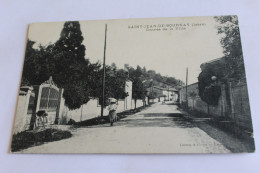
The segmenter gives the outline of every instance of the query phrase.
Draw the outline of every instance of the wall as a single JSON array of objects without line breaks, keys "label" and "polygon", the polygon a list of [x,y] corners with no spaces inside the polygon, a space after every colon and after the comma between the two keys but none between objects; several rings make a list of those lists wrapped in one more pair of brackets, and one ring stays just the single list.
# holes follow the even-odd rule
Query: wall
[{"label": "wall", "polygon": [[[144,106],[143,103],[143,101],[138,99],[136,102],[136,108]],[[135,102],[133,98],[132,102],[132,106],[131,109],[134,109],[135,105]]]},{"label": "wall", "polygon": [[249,102],[248,91],[246,81],[239,81],[238,83],[234,82],[232,82],[230,83],[231,87],[231,95],[232,113],[234,118],[235,116],[235,120],[238,126],[245,128],[247,130],[252,131],[252,123],[250,107]]},{"label": "wall", "polygon": [[[59,123],[64,124],[68,122],[70,118],[78,122],[81,121],[94,118],[100,116],[101,112],[101,105],[98,104],[98,99],[91,99],[88,103],[81,106],[81,108],[74,110],[69,110],[64,104],[65,100],[62,97],[61,100],[61,104],[59,114],[60,119]],[[127,79],[125,85],[125,92],[129,94],[128,95],[125,99],[118,100],[118,105],[117,112],[124,112],[122,111],[133,109],[134,104],[132,100],[132,81],[129,79]],[[108,115],[109,112],[106,107],[103,111],[104,115]],[[138,101],[138,107],[140,107],[140,103]]]},{"label": "wall", "polygon": [[17,108],[16,109],[16,114],[15,118],[13,134],[15,134],[24,130],[28,129],[28,121],[30,118],[30,117],[27,113],[29,105],[29,104],[32,88],[28,87],[27,88],[23,88],[23,90],[20,90],[18,98]]},{"label": "wall", "polygon": [[[14,134],[25,130],[29,130],[29,127],[32,115],[32,110],[34,107],[34,103],[35,95],[33,89],[34,88],[29,87],[25,86],[27,87],[21,87],[20,90],[18,98],[18,102],[16,110],[16,116],[14,124]],[[56,111],[51,111],[53,112],[48,112],[48,117],[47,115],[48,123],[45,122],[45,125],[50,124],[54,124],[56,117]],[[36,119],[36,123],[35,121],[36,126],[43,126],[40,120],[38,119]],[[62,104],[61,102],[61,105],[64,105],[64,100]]]},{"label": "wall", "polygon": [[132,82],[131,80],[127,80],[125,84],[125,92],[129,94],[128,95],[124,100],[125,100],[124,105],[124,109],[131,109],[132,105],[132,101],[131,103],[132,97]]},{"label": "wall", "polygon": [[[101,112],[101,107],[102,106],[98,105],[98,99],[91,99],[88,103],[81,106],[81,108],[73,110],[69,110],[66,105],[64,105],[64,99],[62,98],[61,104],[63,104],[61,107],[60,122],[62,124],[64,124],[68,122],[70,118],[78,122],[94,118],[100,116]],[[117,113],[122,112],[126,110],[134,109],[134,101],[132,98],[131,104],[132,106],[127,109],[125,109],[125,104],[126,106],[125,100],[119,100],[118,102]],[[138,109],[138,107],[142,107],[143,105],[143,101],[138,99],[136,105]],[[106,107],[105,109],[104,107],[104,113],[105,117],[109,112]]]},{"label": "wall", "polygon": [[[231,120],[240,127],[249,131],[252,131],[252,125],[250,108],[247,87],[245,80],[235,81],[230,80],[228,83],[219,83],[221,90],[221,95],[218,101],[218,105],[214,106],[210,105],[208,110],[208,104],[201,100],[198,94],[198,83],[192,84],[187,87],[188,99],[188,105],[189,109],[193,110],[193,109],[200,112],[205,113],[217,118],[227,118]],[[186,103],[186,89],[185,87],[180,90],[180,101],[182,104]],[[194,92],[198,95],[194,98],[190,97],[189,94],[190,92]]]},{"label": "wall", "polygon": [[[44,125],[50,124],[54,124],[57,116],[58,118],[58,124],[66,124],[71,119],[78,121],[82,121],[100,116],[101,112],[101,107],[98,103],[98,99],[91,99],[88,103],[83,105],[78,109],[73,110],[69,110],[67,106],[65,105],[65,101],[63,97],[62,98],[63,93],[63,89],[59,89],[58,100],[58,105],[56,111],[49,111],[47,117],[49,122]],[[29,90],[21,86],[21,91],[18,100],[18,102],[15,125],[14,129],[15,133],[28,129],[30,122],[32,114],[32,109],[34,106],[34,100],[30,99],[32,88],[28,91]],[[126,98],[118,101],[118,107],[117,112],[122,112],[128,110],[134,109],[135,103],[132,97],[132,81],[128,80],[127,79],[125,91],[129,94]],[[136,105],[137,108],[143,106],[143,100],[137,100]],[[40,87],[44,84],[45,85],[49,83],[54,84],[51,77],[47,82],[43,83]],[[38,111],[40,103],[39,103],[40,99],[38,96],[37,101],[36,111]],[[108,111],[107,108],[104,108],[104,115],[108,115]],[[39,123],[36,119],[36,125],[42,126],[42,123]],[[146,104],[148,104],[148,98],[146,98]],[[41,95],[39,92],[39,96]],[[27,90],[25,91],[22,90]]]},{"label": "wall", "polygon": [[[102,106],[98,105],[98,99],[90,99],[88,103],[81,106],[81,108],[73,110],[69,110],[65,105],[63,106],[62,115],[66,120],[64,121],[69,121],[70,118],[76,121],[81,121],[93,118],[99,116],[100,116],[101,112],[101,107]],[[107,115],[108,113],[107,109],[104,109],[104,115]],[[64,104],[64,101],[63,102]]]}]

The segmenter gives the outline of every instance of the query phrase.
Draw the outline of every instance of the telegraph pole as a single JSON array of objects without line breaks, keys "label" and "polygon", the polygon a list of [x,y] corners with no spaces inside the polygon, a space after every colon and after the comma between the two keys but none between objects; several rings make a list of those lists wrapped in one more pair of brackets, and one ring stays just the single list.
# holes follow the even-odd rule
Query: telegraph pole
[{"label": "telegraph pole", "polygon": [[167,83],[168,89],[168,101],[170,101],[169,92],[169,85]]},{"label": "telegraph pole", "polygon": [[107,29],[107,23],[105,26],[105,34],[104,49],[103,64],[103,73],[102,88],[102,98],[101,113],[101,117],[103,117],[103,111],[105,103],[105,72],[106,74],[105,67],[105,61],[106,49],[106,45]]},{"label": "telegraph pole", "polygon": [[152,83],[152,99],[154,104],[154,96],[153,89],[154,85],[153,84],[153,80]]}]

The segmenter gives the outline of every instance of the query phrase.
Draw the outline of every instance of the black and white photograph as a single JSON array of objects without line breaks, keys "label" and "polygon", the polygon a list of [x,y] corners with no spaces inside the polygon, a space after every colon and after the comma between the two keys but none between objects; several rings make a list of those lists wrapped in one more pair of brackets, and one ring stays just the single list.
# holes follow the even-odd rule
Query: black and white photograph
[{"label": "black and white photograph", "polygon": [[208,153],[250,153],[255,152],[255,145],[245,68],[240,35],[238,19],[236,15],[225,16],[191,17],[100,20],[32,23],[28,26],[28,30],[23,67],[17,100],[17,104],[10,148],[10,153],[88,153],[135,154]]}]

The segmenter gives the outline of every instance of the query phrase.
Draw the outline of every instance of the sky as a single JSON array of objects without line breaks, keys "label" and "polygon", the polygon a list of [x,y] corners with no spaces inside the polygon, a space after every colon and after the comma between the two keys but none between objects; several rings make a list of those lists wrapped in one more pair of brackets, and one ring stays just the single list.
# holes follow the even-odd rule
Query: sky
[{"label": "sky", "polygon": [[[162,75],[174,77],[186,82],[186,68],[188,68],[188,85],[197,82],[198,75],[201,71],[200,66],[203,63],[223,56],[223,49],[220,43],[221,36],[217,34],[216,23],[213,17],[186,17],[184,18],[166,18],[144,19],[107,20],[93,21],[80,21],[81,30],[84,38],[83,43],[86,47],[86,53],[85,58],[89,58],[91,62],[103,62],[105,31],[105,25],[107,23],[106,64],[110,65],[114,62],[118,68],[123,68],[125,63],[133,67],[140,66],[145,66],[147,70],[154,70]],[[50,23],[35,23],[31,24],[29,29],[28,38],[36,42],[36,45],[47,45],[51,43],[55,43],[59,38],[64,22],[54,22]]]}]

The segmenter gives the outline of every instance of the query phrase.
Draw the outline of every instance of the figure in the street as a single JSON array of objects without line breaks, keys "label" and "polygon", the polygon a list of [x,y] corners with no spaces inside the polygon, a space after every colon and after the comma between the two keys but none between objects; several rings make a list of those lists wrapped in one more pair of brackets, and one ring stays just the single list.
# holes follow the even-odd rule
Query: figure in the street
[{"label": "figure in the street", "polygon": [[116,99],[112,98],[108,99],[110,100],[109,103],[109,108],[108,106],[109,113],[110,125],[113,126],[113,122],[115,122],[117,118],[116,110],[117,108],[117,104],[115,103],[117,103]]}]

